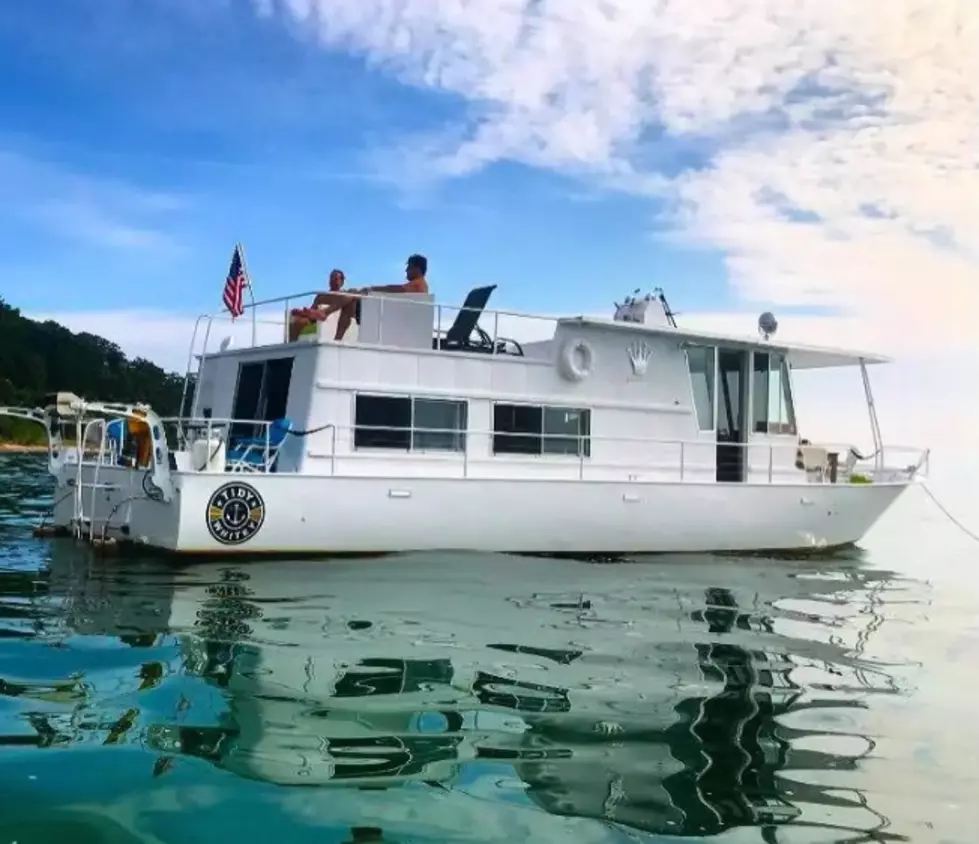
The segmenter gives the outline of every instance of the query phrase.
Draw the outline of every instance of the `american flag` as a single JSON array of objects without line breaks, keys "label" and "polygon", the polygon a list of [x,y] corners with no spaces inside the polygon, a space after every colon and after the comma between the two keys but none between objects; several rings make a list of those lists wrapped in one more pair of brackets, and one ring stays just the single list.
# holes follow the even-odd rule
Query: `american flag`
[{"label": "american flag", "polygon": [[248,281],[240,245],[236,245],[231,262],[223,293],[223,303],[231,314],[233,319],[242,315],[244,310],[243,299],[244,290],[248,285]]}]

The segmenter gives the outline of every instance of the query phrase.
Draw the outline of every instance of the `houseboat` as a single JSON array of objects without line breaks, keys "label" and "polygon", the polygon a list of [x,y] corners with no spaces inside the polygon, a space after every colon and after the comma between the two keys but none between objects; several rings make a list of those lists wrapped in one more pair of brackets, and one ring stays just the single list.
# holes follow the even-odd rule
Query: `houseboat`
[{"label": "houseboat", "polygon": [[[867,367],[888,360],[877,355],[778,342],[774,317],[764,313],[756,337],[725,336],[679,328],[661,291],[630,297],[608,318],[582,316],[548,319],[486,309],[494,287],[473,289],[460,309],[436,304],[430,295],[376,294],[363,297],[356,334],[337,342],[328,320],[289,343],[290,297],[255,304],[251,341],[236,346],[227,336],[213,349],[215,316],[200,317],[194,329],[182,416],[164,419],[147,405],[100,402],[61,392],[40,409],[5,408],[0,413],[35,419],[49,431],[49,467],[57,485],[51,526],[96,541],[126,542],[191,555],[326,554],[442,550],[614,555],[662,552],[812,550],[857,542],[926,467],[928,452],[883,447]],[[791,386],[796,370],[848,366],[860,371],[866,393],[872,445],[864,454],[851,444],[811,443],[800,436]],[[272,338],[259,336],[255,309],[272,305],[285,311]]]}]

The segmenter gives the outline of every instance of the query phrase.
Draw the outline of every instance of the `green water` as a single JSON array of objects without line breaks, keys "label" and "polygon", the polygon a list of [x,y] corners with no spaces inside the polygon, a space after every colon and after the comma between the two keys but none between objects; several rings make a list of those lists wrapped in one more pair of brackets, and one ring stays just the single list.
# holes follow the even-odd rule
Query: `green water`
[{"label": "green water", "polygon": [[70,541],[33,540],[28,530],[50,504],[49,484],[36,458],[0,457],[0,844],[195,844],[199,842],[622,842],[708,839],[725,842],[974,842],[979,813],[979,729],[974,713],[979,643],[977,549],[915,489],[853,552],[812,561],[663,556],[611,565],[483,555],[415,555],[375,560],[175,566],[151,559],[97,559]]}]

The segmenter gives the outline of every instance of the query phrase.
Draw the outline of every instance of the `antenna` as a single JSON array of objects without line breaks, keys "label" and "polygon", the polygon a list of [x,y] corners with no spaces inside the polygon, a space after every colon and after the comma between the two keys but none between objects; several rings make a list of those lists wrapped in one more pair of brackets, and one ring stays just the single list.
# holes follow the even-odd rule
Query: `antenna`
[{"label": "antenna", "polygon": [[675,319],[676,313],[673,312],[666,298],[665,293],[662,288],[655,288],[652,294],[659,299],[663,306],[665,314],[670,325],[674,328],[678,327]]}]

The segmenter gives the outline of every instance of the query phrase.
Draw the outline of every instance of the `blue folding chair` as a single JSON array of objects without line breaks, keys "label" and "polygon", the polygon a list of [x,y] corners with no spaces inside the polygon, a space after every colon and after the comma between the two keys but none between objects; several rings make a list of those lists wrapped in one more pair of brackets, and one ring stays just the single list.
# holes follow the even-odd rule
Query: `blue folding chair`
[{"label": "blue folding chair", "polygon": [[227,456],[229,471],[262,472],[270,472],[274,470],[279,450],[292,429],[292,422],[287,418],[280,418],[270,423],[267,436],[239,438],[234,441]]},{"label": "blue folding chair", "polygon": [[106,440],[110,450],[111,460],[114,462],[118,461],[122,454],[125,442],[126,424],[126,419],[118,418],[111,421],[106,424]]}]

